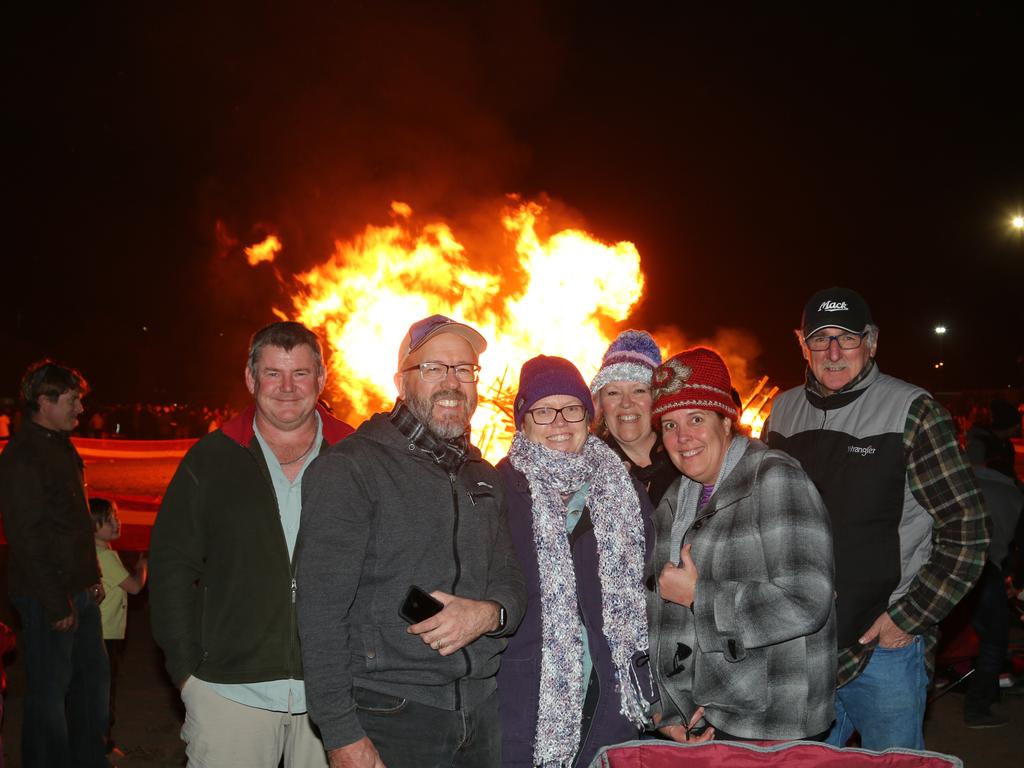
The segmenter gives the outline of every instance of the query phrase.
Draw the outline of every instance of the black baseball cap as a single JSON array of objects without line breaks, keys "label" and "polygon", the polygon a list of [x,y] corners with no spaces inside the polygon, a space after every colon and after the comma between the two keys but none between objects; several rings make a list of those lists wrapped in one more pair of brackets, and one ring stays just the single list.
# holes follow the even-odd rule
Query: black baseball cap
[{"label": "black baseball cap", "polygon": [[833,287],[815,292],[807,302],[803,311],[801,327],[805,339],[823,328],[833,327],[856,333],[862,333],[865,327],[872,322],[870,309],[866,301],[856,292],[847,288]]}]

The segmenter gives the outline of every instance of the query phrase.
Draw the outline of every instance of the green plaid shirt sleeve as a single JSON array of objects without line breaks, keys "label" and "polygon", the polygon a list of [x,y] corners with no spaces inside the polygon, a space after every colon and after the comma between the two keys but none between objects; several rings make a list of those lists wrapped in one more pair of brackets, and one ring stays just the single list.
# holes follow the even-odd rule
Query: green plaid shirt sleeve
[{"label": "green plaid shirt sleeve", "polygon": [[914,578],[907,593],[889,608],[889,615],[899,627],[910,634],[920,634],[944,618],[973,585],[983,568],[989,539],[987,513],[972,473],[961,455],[952,421],[947,411],[931,397],[922,396],[911,405],[904,434],[904,444],[907,456],[909,487],[915,498],[933,517],[931,556]]}]

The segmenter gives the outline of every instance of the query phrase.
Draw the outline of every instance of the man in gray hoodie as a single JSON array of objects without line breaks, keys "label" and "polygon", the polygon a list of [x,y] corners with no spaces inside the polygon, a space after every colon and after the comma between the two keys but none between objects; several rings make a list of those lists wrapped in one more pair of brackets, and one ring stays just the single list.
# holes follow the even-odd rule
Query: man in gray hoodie
[{"label": "man in gray hoodie", "polygon": [[[298,545],[298,617],[310,715],[320,730],[332,766],[400,767],[440,764],[489,767],[500,763],[500,739],[495,677],[500,653],[525,610],[526,588],[509,540],[504,496],[495,470],[469,442],[469,424],[477,401],[478,360],[487,343],[475,329],[436,314],[412,325],[400,347],[395,382],[400,395],[392,412],[375,414],[349,438],[319,458],[310,468],[303,486],[302,522]],[[400,612],[413,585],[431,594],[440,604],[438,613],[421,620],[404,618]]]}]

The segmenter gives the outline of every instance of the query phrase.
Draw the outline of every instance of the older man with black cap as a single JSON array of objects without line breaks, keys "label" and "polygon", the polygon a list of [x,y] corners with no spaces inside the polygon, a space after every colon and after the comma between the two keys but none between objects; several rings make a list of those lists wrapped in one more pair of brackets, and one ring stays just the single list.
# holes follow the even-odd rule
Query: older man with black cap
[{"label": "older man with black cap", "polygon": [[835,548],[839,661],[836,698],[836,722],[829,736],[829,742],[842,747],[856,729],[865,749],[924,748],[922,727],[928,681],[938,624],[969,589],[982,569],[987,545],[986,517],[981,496],[958,448],[955,429],[947,411],[923,389],[881,373],[875,360],[879,330],[863,297],[851,290],[837,287],[816,292],[807,303],[797,337],[807,364],[806,383],[777,397],[765,431],[767,442],[799,459],[821,493],[831,516]]},{"label": "older man with black cap", "polygon": [[298,612],[310,712],[321,732],[332,766],[493,766],[500,763],[501,750],[495,677],[500,652],[525,611],[525,585],[509,539],[504,497],[496,471],[469,442],[470,419],[477,403],[478,360],[487,343],[475,329],[439,314],[412,324],[400,347],[395,382],[400,396],[392,412],[375,414],[347,440],[312,464],[303,489],[303,513],[298,552]]}]

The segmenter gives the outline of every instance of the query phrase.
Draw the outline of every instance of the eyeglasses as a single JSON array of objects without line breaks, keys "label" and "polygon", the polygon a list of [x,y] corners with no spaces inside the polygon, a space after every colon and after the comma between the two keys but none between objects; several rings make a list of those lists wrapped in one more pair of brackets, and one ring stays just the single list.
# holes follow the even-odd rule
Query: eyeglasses
[{"label": "eyeglasses", "polygon": [[536,425],[547,425],[553,423],[558,414],[561,414],[565,421],[571,423],[576,423],[582,421],[586,416],[586,410],[584,406],[580,405],[569,405],[562,408],[541,407],[526,411],[531,415]]},{"label": "eyeglasses", "polygon": [[418,370],[423,381],[431,383],[442,381],[447,378],[449,369],[454,370],[455,376],[458,381],[465,383],[478,382],[480,366],[475,364],[462,364],[448,365],[438,362],[425,362],[401,370],[402,373]]},{"label": "eyeglasses", "polygon": [[825,351],[829,349],[833,340],[837,342],[838,346],[842,349],[849,350],[859,348],[867,331],[860,333],[851,333],[849,332],[837,335],[816,334],[804,339],[804,342],[809,350],[814,351]]}]

